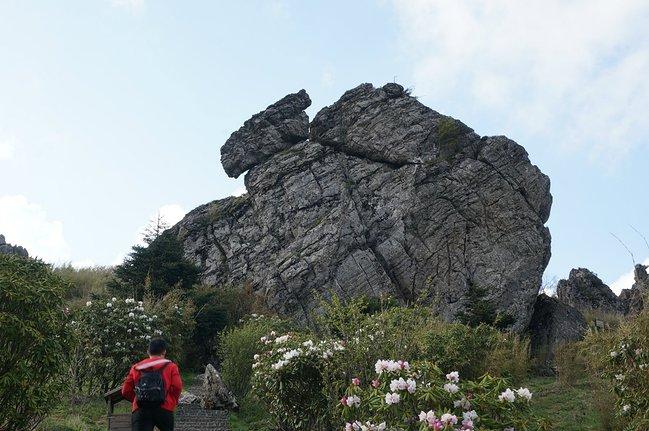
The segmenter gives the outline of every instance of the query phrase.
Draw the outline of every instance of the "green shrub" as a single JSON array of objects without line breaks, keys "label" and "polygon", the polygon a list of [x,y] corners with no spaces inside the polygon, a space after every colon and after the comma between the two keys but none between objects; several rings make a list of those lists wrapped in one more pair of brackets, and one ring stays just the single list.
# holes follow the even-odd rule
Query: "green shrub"
[{"label": "green shrub", "polygon": [[[277,332],[260,333],[260,326],[245,325],[229,335],[233,347],[225,354],[226,361],[231,361],[226,369],[244,373],[245,360],[256,354],[252,365],[254,394],[264,402],[278,429],[334,429],[341,424],[338,400],[345,392],[352,377],[367,383],[375,378],[375,364],[383,358],[408,358],[411,362],[428,361],[447,370],[459,370],[476,379],[488,372],[501,377],[500,382],[511,382],[524,379],[528,366],[528,342],[512,334],[502,333],[492,327],[480,325],[474,328],[461,324],[442,323],[427,307],[391,307],[369,315],[363,299],[352,300],[345,305],[335,297],[323,307],[323,314],[317,319],[318,335],[305,330],[291,332],[280,337]],[[375,412],[366,414],[364,420],[370,420]],[[249,338],[247,342],[240,341],[245,337]]]},{"label": "green shrub", "polygon": [[589,363],[595,373],[600,374],[606,379],[616,399],[617,415],[625,425],[625,430],[638,431],[649,429],[649,308],[645,308],[637,317],[622,323],[617,329],[604,332],[590,331],[582,344],[582,352],[588,355]]},{"label": "green shrub", "polygon": [[108,267],[75,268],[68,264],[54,268],[54,272],[62,278],[69,286],[65,296],[66,300],[76,304],[84,303],[93,295],[107,294],[107,284],[112,277],[112,268]]},{"label": "green shrub", "polygon": [[63,298],[66,288],[65,283],[53,273],[49,266],[39,261],[0,253],[0,430],[9,431],[30,429],[43,419],[54,401],[60,398],[63,385],[61,376],[65,353],[68,348],[69,335],[66,326],[66,319]]},{"label": "green shrub", "polygon": [[275,317],[266,317],[262,315],[253,315],[239,326],[231,327],[219,335],[219,350],[222,361],[221,371],[224,382],[237,398],[244,398],[250,390],[250,381],[252,374],[252,367],[255,355],[261,353],[264,348],[262,337],[274,331],[283,331],[290,327],[287,322]]},{"label": "green shrub", "polygon": [[255,294],[254,295],[249,285],[238,287],[218,287],[199,285],[192,289],[189,295],[195,306],[195,312],[194,319],[196,323],[191,343],[188,349],[188,365],[195,369],[202,369],[208,363],[215,363],[218,352],[218,334],[223,331],[226,327],[236,325],[242,318],[256,312],[261,314],[266,311]]},{"label": "green shrub", "polygon": [[[329,338],[315,340],[304,334],[294,332],[279,336],[275,334],[264,337],[266,351],[258,355],[254,364],[253,386],[255,393],[266,405],[275,422],[275,430],[329,430],[333,429],[406,430],[445,429],[438,420],[446,417],[466,429],[472,429],[479,416],[480,429],[504,429],[510,427],[532,430],[546,430],[548,426],[534,417],[529,408],[530,393],[524,389],[513,391],[508,389],[509,380],[484,376],[479,381],[458,383],[458,374],[450,373],[445,377],[439,368],[430,361],[417,361],[411,366],[408,362],[378,359],[368,369],[354,361],[354,352],[363,349],[372,350],[371,346],[364,344],[361,348],[355,340],[348,343]],[[350,365],[358,369],[358,375],[370,376],[364,379],[358,377],[348,378],[347,371]],[[417,418],[421,414],[433,410],[438,413],[434,419],[431,412],[423,423]],[[502,399],[506,393],[511,401]]]}]

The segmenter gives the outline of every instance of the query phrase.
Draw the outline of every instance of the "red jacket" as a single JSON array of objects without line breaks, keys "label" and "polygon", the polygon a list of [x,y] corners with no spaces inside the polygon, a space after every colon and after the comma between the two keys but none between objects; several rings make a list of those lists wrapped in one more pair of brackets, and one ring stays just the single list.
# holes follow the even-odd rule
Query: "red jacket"
[{"label": "red jacket", "polygon": [[175,363],[167,359],[161,358],[147,358],[132,366],[122,386],[122,395],[128,400],[132,402],[132,411],[138,410],[134,389],[141,375],[141,370],[157,370],[165,366],[162,372],[162,376],[167,392],[164,402],[161,404],[161,408],[173,412],[177,405],[183,386],[178,367]]}]

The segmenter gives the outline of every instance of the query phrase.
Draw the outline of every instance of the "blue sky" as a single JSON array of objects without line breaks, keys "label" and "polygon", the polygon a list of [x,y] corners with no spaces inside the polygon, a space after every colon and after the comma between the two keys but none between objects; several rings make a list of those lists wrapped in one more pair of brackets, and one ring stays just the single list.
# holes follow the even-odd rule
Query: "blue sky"
[{"label": "blue sky", "polygon": [[632,259],[610,233],[615,233],[631,248],[638,262],[649,258],[649,249],[631,226],[648,235],[649,91],[649,4],[644,1],[442,1],[345,1],[189,2],[142,0],[3,1],[0,9],[0,233],[48,261],[87,264],[114,264],[127,252],[148,220],[160,211],[173,221],[199,204],[242,191],[243,180],[228,179],[219,163],[219,147],[247,118],[288,93],[305,87],[313,101],[310,116],[362,81],[381,85],[394,79],[411,89],[427,106],[462,120],[482,135],[506,135],[525,146],[533,162],[551,177],[554,200],[550,222],[553,255],[545,278],[565,278],[571,267],[587,266],[617,288],[628,284]]}]

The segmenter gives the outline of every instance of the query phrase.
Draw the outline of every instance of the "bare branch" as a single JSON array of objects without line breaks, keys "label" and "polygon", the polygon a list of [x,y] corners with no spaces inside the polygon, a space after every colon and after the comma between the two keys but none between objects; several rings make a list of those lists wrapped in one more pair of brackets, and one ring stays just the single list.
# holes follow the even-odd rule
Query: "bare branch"
[{"label": "bare branch", "polygon": [[610,233],[626,250],[630,255],[632,259],[632,260],[634,267],[636,263],[635,258],[632,252],[628,247],[618,236],[611,232]]},{"label": "bare branch", "polygon": [[629,226],[644,240],[645,244],[649,250],[649,242],[645,236],[638,230],[632,225]]}]

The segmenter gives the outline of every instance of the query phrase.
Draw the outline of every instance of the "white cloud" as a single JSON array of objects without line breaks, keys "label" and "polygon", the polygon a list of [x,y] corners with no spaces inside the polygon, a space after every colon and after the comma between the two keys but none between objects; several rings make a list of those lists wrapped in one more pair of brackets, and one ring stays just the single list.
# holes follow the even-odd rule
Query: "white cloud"
[{"label": "white cloud", "polygon": [[47,262],[59,264],[69,261],[71,256],[70,248],[64,237],[63,230],[63,222],[56,220],[50,220],[44,208],[37,204],[29,202],[25,196],[19,195],[0,196],[0,233],[5,235],[7,242],[25,247],[31,256],[40,258]]},{"label": "white cloud", "polygon": [[[624,289],[631,288],[634,283],[634,271],[633,269],[623,274],[616,279],[610,286],[613,291],[618,295]],[[647,258],[641,263],[645,265],[649,265],[649,258]]]},{"label": "white cloud", "polygon": [[516,0],[395,0],[401,31],[401,42],[414,67],[415,92],[439,108],[467,111],[448,114],[490,116],[501,128],[513,123],[523,128],[523,133],[537,134],[564,149],[573,150],[586,146],[591,158],[607,163],[622,159],[633,147],[645,144],[649,129],[645,116],[649,109],[649,36],[649,2],[638,0],[615,2],[604,0],[538,0],[521,2]]},{"label": "white cloud", "polygon": [[133,13],[138,13],[144,10],[145,4],[145,0],[110,0],[112,6],[119,8],[121,8]]}]

